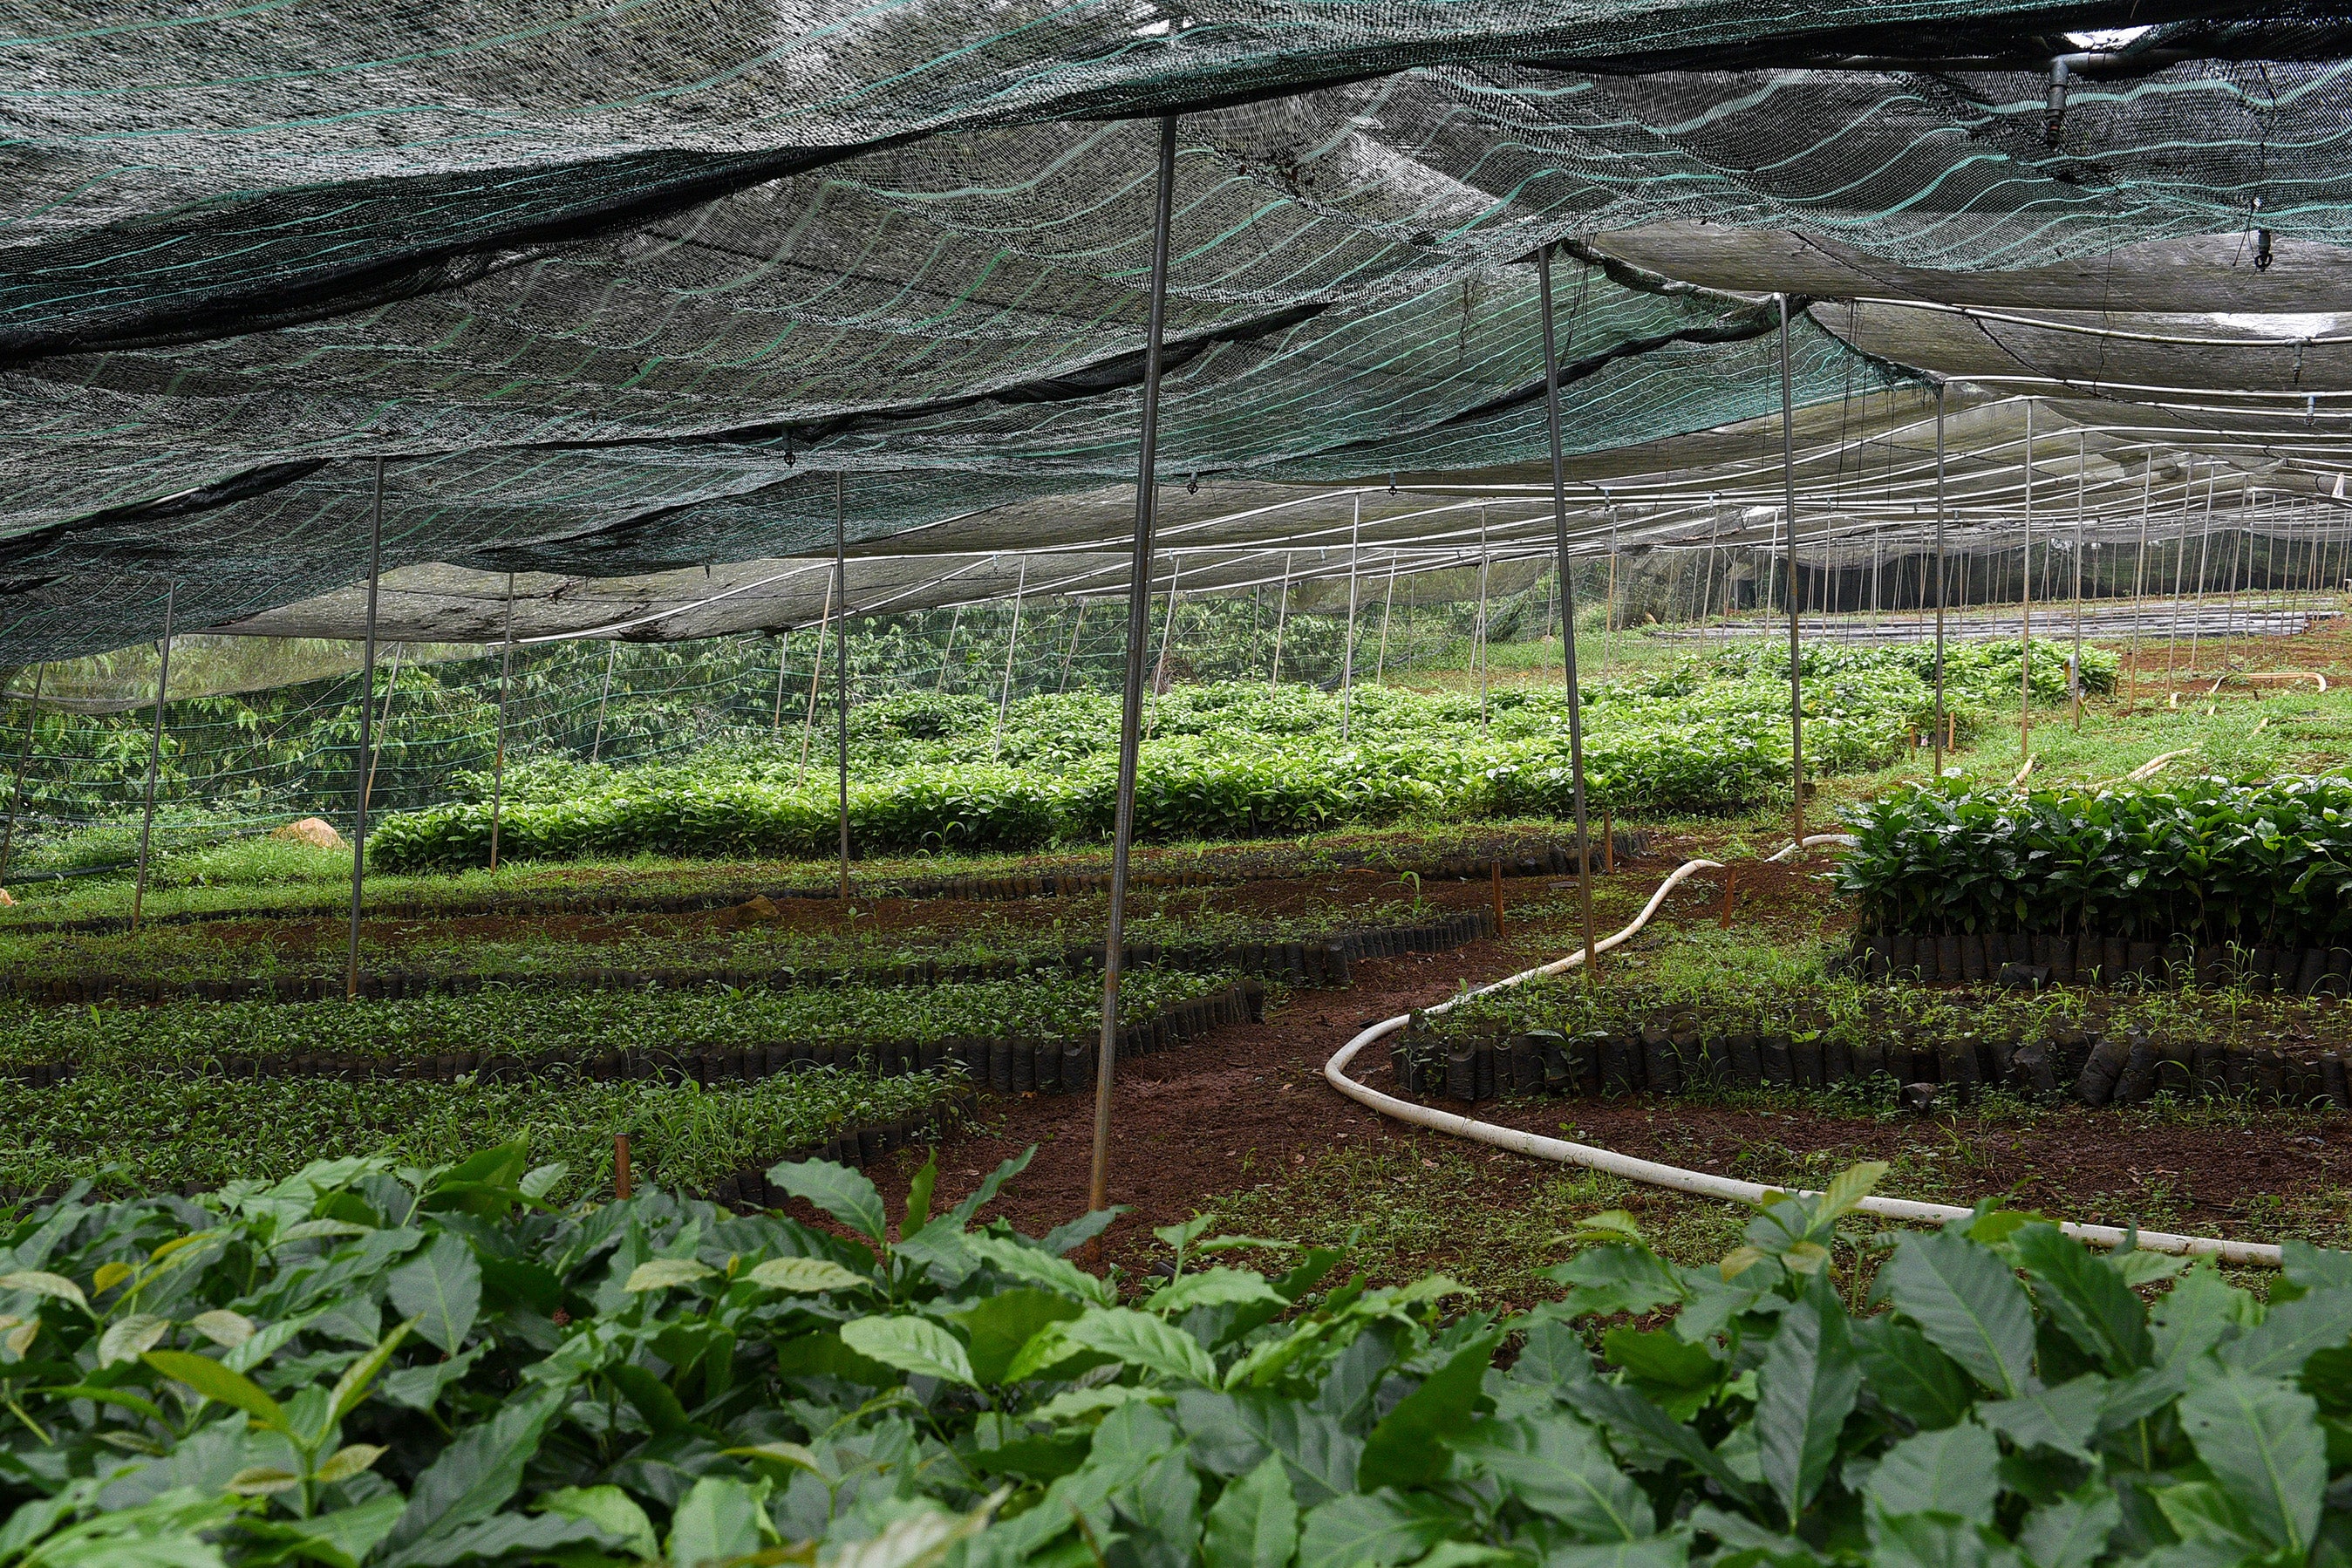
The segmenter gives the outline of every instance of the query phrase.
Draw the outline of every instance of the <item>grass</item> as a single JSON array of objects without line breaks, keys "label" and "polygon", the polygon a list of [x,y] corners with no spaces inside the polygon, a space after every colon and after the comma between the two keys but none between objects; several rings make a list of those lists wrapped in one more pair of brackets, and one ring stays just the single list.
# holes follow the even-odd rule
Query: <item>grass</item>
[{"label": "grass", "polygon": [[547,1195],[554,1202],[611,1195],[614,1135],[629,1131],[638,1180],[695,1192],[853,1128],[931,1114],[961,1089],[951,1073],[878,1079],[825,1069],[711,1088],[598,1082],[434,1084],[305,1079],[233,1080],[214,1076],[130,1072],[83,1077],[37,1091],[0,1080],[0,1116],[13,1134],[0,1152],[0,1191],[39,1194],[84,1178],[112,1196],[197,1184],[209,1190],[236,1180],[278,1180],[313,1160],[383,1152],[421,1166],[455,1162],[517,1135],[527,1138],[534,1161],[562,1163],[569,1173]]}]

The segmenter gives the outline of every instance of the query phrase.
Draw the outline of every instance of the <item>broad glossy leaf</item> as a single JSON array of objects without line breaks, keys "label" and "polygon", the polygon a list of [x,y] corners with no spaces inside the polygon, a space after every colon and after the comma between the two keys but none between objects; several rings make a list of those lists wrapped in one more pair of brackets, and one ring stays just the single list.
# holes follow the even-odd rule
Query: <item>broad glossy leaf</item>
[{"label": "broad glossy leaf", "polygon": [[291,1436],[291,1430],[285,1412],[269,1394],[248,1378],[205,1356],[176,1351],[150,1351],[141,1357],[147,1364],[205,1396],[245,1412],[265,1426]]},{"label": "broad glossy leaf", "polygon": [[1280,1458],[1271,1455],[1252,1470],[1230,1483],[1206,1514],[1202,1552],[1204,1562],[1238,1568],[1282,1568],[1288,1563],[1298,1542],[1298,1510],[1285,1467]]},{"label": "broad glossy leaf", "polygon": [[426,1248],[393,1271],[386,1279],[386,1294],[404,1318],[415,1319],[418,1335],[446,1353],[456,1353],[478,1317],[483,1277],[471,1247],[457,1236],[444,1232]]},{"label": "broad glossy leaf", "polygon": [[[867,1279],[829,1259],[805,1257],[770,1258],[754,1267],[747,1276],[751,1282],[766,1289],[794,1293],[813,1294],[830,1290],[856,1289],[872,1283]],[[654,1265],[646,1265],[634,1272],[630,1288],[635,1289],[635,1277]]]},{"label": "broad glossy leaf", "polygon": [[462,1530],[489,1518],[513,1495],[548,1424],[568,1396],[568,1384],[560,1382],[509,1399],[490,1420],[463,1430],[418,1477],[411,1489],[407,1507],[387,1537],[384,1568],[402,1568],[445,1560],[436,1554],[436,1544],[446,1544]]},{"label": "broad glossy leaf", "polygon": [[2223,1364],[2256,1376],[2292,1379],[2299,1376],[2311,1355],[2324,1350],[2338,1349],[2352,1342],[2352,1289],[2326,1289],[2273,1308],[2260,1324],[2220,1350]]},{"label": "broad glossy leaf", "polygon": [[667,1544],[669,1561],[677,1568],[698,1568],[703,1563],[722,1563],[755,1552],[761,1547],[763,1487],[757,1489],[732,1479],[707,1476],[698,1479],[675,1510]]},{"label": "broad glossy leaf", "polygon": [[1085,1310],[1079,1303],[1049,1292],[1026,1289],[999,1291],[969,1309],[951,1314],[950,1320],[964,1330],[969,1339],[968,1353],[975,1379],[983,1385],[1001,1384],[1021,1351],[1049,1323],[1073,1321]]},{"label": "broad glossy leaf", "polygon": [[859,1172],[826,1160],[778,1164],[767,1173],[767,1180],[828,1214],[856,1233],[879,1245],[886,1241],[887,1223],[886,1207],[875,1184]]},{"label": "broad glossy leaf", "polygon": [[1829,1472],[1842,1426],[1853,1406],[1862,1384],[1862,1365],[1850,1340],[1844,1310],[1829,1290],[1814,1287],[1785,1313],[1757,1374],[1758,1400],[1753,1422],[1765,1478],[1792,1521],[1801,1513]]},{"label": "broad glossy leaf", "polygon": [[1443,1478],[1451,1465],[1448,1445],[1469,1428],[1479,1403],[1482,1382],[1502,1336],[1494,1334],[1482,1337],[1460,1349],[1380,1420],[1367,1437],[1358,1470],[1358,1485],[1369,1491],[1387,1485],[1403,1488],[1432,1483]]},{"label": "broad glossy leaf", "polygon": [[1922,1429],[1947,1427],[1967,1415],[1976,1393],[1956,1363],[1913,1328],[1883,1314],[1853,1322],[1851,1334],[1866,1373],[1865,1390],[1881,1404]]},{"label": "broad glossy leaf", "polygon": [[110,1323],[100,1341],[98,1354],[100,1370],[121,1363],[134,1361],[163,1340],[172,1325],[168,1318],[148,1313],[135,1313]]},{"label": "broad glossy leaf", "polygon": [[2008,1396],[2022,1390],[2032,1377],[2034,1328],[2032,1309],[2023,1288],[1996,1254],[1951,1232],[1906,1236],[1885,1267],[1885,1287],[1898,1309],[1916,1322],[1927,1338],[1983,1384]]},{"label": "broad glossy leaf", "polygon": [[1278,1307],[1286,1304],[1269,1281],[1255,1272],[1220,1267],[1184,1275],[1157,1291],[1143,1303],[1143,1310],[1164,1316],[1174,1316],[1197,1307],[1264,1303]]},{"label": "broad glossy leaf", "polygon": [[2011,1240],[2011,1247],[2035,1283],[2037,1296],[2063,1331],[2111,1374],[2121,1376],[2147,1364],[2153,1352],[2145,1308],[2116,1264],[2062,1233],[2054,1225],[2037,1223],[2022,1226]]},{"label": "broad glossy leaf", "polygon": [[1217,1380],[1216,1368],[1205,1351],[1189,1334],[1151,1315],[1122,1308],[1094,1308],[1058,1329],[1069,1342],[1171,1380],[1187,1380],[1213,1387]]},{"label": "broad glossy leaf", "polygon": [[0,1276],[0,1292],[22,1290],[37,1295],[67,1301],[87,1312],[89,1304],[81,1288],[71,1279],[51,1272],[35,1269],[16,1271]]},{"label": "broad glossy leaf", "polygon": [[659,1551],[653,1525],[642,1508],[624,1489],[616,1486],[602,1485],[584,1488],[566,1487],[541,1496],[535,1504],[541,1512],[585,1521],[600,1528],[604,1534],[641,1559],[653,1559]]},{"label": "broad glossy leaf", "polygon": [[1108,1306],[1115,1301],[1115,1294],[1105,1281],[1063,1258],[1032,1246],[1000,1237],[972,1236],[962,1238],[965,1248],[1002,1273],[1077,1300]]},{"label": "broad glossy leaf", "polygon": [[1453,1512],[1433,1500],[1382,1494],[1348,1494],[1316,1506],[1305,1515],[1298,1551],[1298,1568],[1382,1568],[1416,1558],[1450,1534],[1456,1525]]},{"label": "broad glossy leaf", "polygon": [[2314,1401],[2300,1391],[2241,1369],[2194,1381],[2179,1405],[2180,1423],[2207,1467],[2225,1484],[2270,1542],[2299,1555],[2313,1540],[2328,1477],[2326,1446]]},{"label": "broad glossy leaf", "polygon": [[1893,1445],[1882,1458],[1864,1489],[1864,1496],[1890,1516],[1933,1510],[1953,1514],[1977,1522],[1990,1523],[2000,1490],[1998,1472],[2000,1453],[1992,1434],[1971,1421],[1920,1434]]},{"label": "broad glossy leaf", "polygon": [[1655,1509],[1648,1498],[1589,1427],[1564,1411],[1541,1417],[1480,1421],[1461,1446],[1463,1456],[1490,1475],[1507,1491],[1534,1511],[1565,1524],[1590,1541],[1625,1541],[1649,1537],[1656,1531]]},{"label": "broad glossy leaf", "polygon": [[2100,1426],[2108,1388],[2108,1381],[2095,1373],[2085,1373],[2057,1386],[2032,1389],[2012,1399],[1979,1404],[1977,1417],[2020,1449],[2042,1447],[2088,1461],[2094,1457],[2089,1444]]},{"label": "broad glossy leaf", "polygon": [[841,1341],[863,1356],[913,1374],[929,1376],[967,1386],[978,1386],[975,1373],[964,1345],[939,1323],[920,1317],[864,1317],[841,1325]]},{"label": "broad glossy leaf", "polygon": [[2084,1492],[2032,1510],[2022,1521],[2017,1535],[2018,1545],[2036,1568],[2087,1568],[2105,1552],[2107,1542],[2121,1521],[2121,1509],[2111,1488],[2095,1483]]}]

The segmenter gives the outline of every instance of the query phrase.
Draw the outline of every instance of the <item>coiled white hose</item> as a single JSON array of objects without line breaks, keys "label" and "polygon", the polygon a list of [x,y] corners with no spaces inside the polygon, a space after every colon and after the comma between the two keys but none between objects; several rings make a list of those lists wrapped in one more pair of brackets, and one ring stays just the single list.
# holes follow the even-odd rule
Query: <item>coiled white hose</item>
[{"label": "coiled white hose", "polygon": [[[1348,1069],[1362,1049],[1407,1027],[1410,1016],[1402,1015],[1376,1023],[1350,1038],[1326,1063],[1323,1075],[1340,1092],[1385,1116],[1529,1156],[1597,1170],[1643,1184],[1751,1205],[1760,1204],[1769,1192],[1785,1190],[1644,1160],[1594,1146],[1529,1133],[1424,1106],[1380,1092],[1348,1077]],[[2281,1249],[2273,1244],[2062,1222],[2063,1232],[2095,1246],[2112,1247],[2130,1244],[2145,1250],[2221,1259],[2231,1264],[2275,1268],[2282,1263]],[[1719,862],[1695,858],[1683,864],[1664,880],[1634,920],[1622,930],[1593,943],[1595,952],[1611,950],[1632,938],[1650,921],[1673,889],[1701,870],[1722,868]],[[1970,1215],[1969,1207],[1872,1195],[1857,1205],[1861,1211],[1891,1219],[1937,1223]],[[1469,999],[1569,970],[1584,962],[1581,949],[1567,957],[1519,973],[1423,1010],[1427,1014],[1441,1014]],[[1767,859],[1774,862],[1817,844],[1854,842],[1848,835],[1818,835],[1785,847]]]}]

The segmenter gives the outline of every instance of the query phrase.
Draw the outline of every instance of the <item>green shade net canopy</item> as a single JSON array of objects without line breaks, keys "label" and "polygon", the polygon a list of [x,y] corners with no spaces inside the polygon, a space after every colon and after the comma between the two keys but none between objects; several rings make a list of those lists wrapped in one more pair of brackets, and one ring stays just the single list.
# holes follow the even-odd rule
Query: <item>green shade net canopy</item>
[{"label": "green shade net canopy", "polygon": [[[1524,553],[1546,533],[1542,364],[1531,253],[1554,241],[1575,549],[1643,527],[1685,541],[1738,499],[1735,537],[1778,484],[1780,289],[1797,295],[1789,350],[1807,506],[1841,507],[1876,438],[1914,529],[1928,523],[1917,461],[1939,378],[1966,407],[2012,410],[2032,391],[2113,460],[2100,504],[2122,514],[2151,464],[2209,461],[2321,505],[2345,465],[2352,363],[2332,311],[2352,300],[2352,26],[2303,7],[1324,5],[742,6],[291,4],[253,14],[146,5],[15,14],[0,116],[0,664],[76,657],[176,629],[355,636],[380,459],[392,636],[467,642],[499,637],[514,573],[525,634],[685,637],[815,618],[840,473],[859,608],[955,604],[1045,574],[1068,593],[1124,591],[1121,538],[1136,467],[1158,113],[1181,111],[1160,465],[1169,539],[1209,586],[1266,581],[1280,551],[1357,544],[1457,552],[1475,494]],[[1982,428],[1987,506],[2024,447]]]}]

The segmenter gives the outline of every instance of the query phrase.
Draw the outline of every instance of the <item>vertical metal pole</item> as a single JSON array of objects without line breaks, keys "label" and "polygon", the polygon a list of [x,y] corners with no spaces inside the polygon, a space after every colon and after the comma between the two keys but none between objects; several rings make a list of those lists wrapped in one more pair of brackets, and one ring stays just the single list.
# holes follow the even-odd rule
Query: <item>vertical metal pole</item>
[{"label": "vertical metal pole", "polygon": [[1077,603],[1069,640],[1062,661],[1057,688],[1057,695],[1066,691],[1067,679],[1083,621],[1089,601],[1080,597]]},{"label": "vertical metal pole", "polygon": [[504,634],[493,771],[494,793],[488,869],[493,873],[498,869],[500,841],[503,763],[507,736],[513,638],[514,573],[507,574]]},{"label": "vertical metal pole", "polygon": [[835,541],[834,586],[842,612],[842,622],[836,632],[836,686],[838,770],[839,879],[838,894],[845,912],[850,893],[850,826],[848,808],[849,758],[848,750],[849,667],[846,642],[847,596],[845,573],[845,474],[838,468],[835,474]]},{"label": "vertical metal pole", "polygon": [[37,666],[36,684],[26,712],[26,735],[16,762],[11,801],[5,827],[0,827],[0,889],[5,889],[7,865],[12,847],[14,825],[21,809],[24,791],[24,781],[37,725],[38,705],[46,675],[47,660]]},{"label": "vertical metal pole", "polygon": [[1360,489],[1354,495],[1351,522],[1348,609],[1344,631],[1342,735],[1343,742],[1349,738],[1352,706],[1352,668],[1355,628],[1358,607],[1358,572],[1360,557]]},{"label": "vertical metal pole", "polygon": [[992,745],[992,761],[1001,755],[1002,736],[1009,703],[1010,684],[1020,626],[1025,576],[1026,552],[1019,560],[1016,580],[1016,595],[1000,693],[1000,702]]},{"label": "vertical metal pole", "polygon": [[1269,676],[1268,691],[1271,696],[1278,683],[1279,666],[1286,618],[1286,609],[1291,583],[1292,552],[1286,550],[1284,559],[1284,570],[1277,611],[1277,624]]},{"label": "vertical metal pole", "polygon": [[357,790],[346,986],[346,998],[357,998],[368,799],[365,781],[373,762],[373,736],[371,728],[381,556],[384,463],[381,457],[375,459],[369,574],[364,624],[361,688],[360,784]]},{"label": "vertical metal pole", "polygon": [[381,757],[382,737],[389,732],[389,718],[393,708],[397,680],[405,650],[405,642],[396,642],[394,655],[390,668],[385,700],[376,722],[377,744],[369,761],[365,790],[371,798]]},{"label": "vertical metal pole", "polygon": [[1090,1167],[1089,1208],[1108,1207],[1108,1167],[1118,1035],[1118,1008],[1124,943],[1124,913],[1133,824],[1156,512],[1155,464],[1176,147],[1176,117],[1161,118],[1140,426],[1137,507],[1130,574],[1111,884],[1104,962],[1104,990],[1097,1066],[1096,1099]]},{"label": "vertical metal pole", "polygon": [[1487,540],[1486,506],[1479,506],[1479,596],[1475,627],[1475,635],[1474,651],[1478,672],[1481,704],[1481,730],[1484,734],[1489,727],[1488,618],[1490,559]]},{"label": "vertical metal pole", "polygon": [[2189,655],[2188,672],[2194,678],[2201,633],[2201,618],[2205,604],[2219,465],[2210,476],[2204,525],[2200,538],[2199,579],[2196,591],[2197,614],[2191,626],[2191,644]]},{"label": "vertical metal pole", "polygon": [[[159,669],[142,826],[131,926],[135,931],[139,926],[149,870],[151,844],[160,760],[176,584],[167,584],[166,614],[163,637],[159,646]],[[364,744],[366,721],[372,701],[362,700],[362,741]],[[381,463],[378,468],[380,491]]]},{"label": "vertical metal pole", "polygon": [[1935,701],[1931,741],[1934,774],[1939,782],[1943,776],[1946,723],[1945,655],[1946,595],[1945,384],[1938,381],[1937,388],[1936,424],[1936,512],[1934,562],[1936,594],[1934,678]]},{"label": "vertical metal pole", "polygon": [[1778,295],[1780,316],[1779,352],[1781,409],[1783,419],[1783,459],[1784,501],[1788,521],[1788,574],[1790,674],[1790,719],[1792,780],[1792,843],[1801,845],[1805,837],[1804,807],[1805,783],[1802,748],[1801,647],[1801,601],[1799,592],[1797,544],[1797,495],[1793,464],[1793,416],[1790,358],[1790,312],[1788,294]]},{"label": "vertical metal pole", "polygon": [[1882,519],[1874,524],[1874,543],[1871,586],[1871,628],[1874,643],[1883,624],[1881,594],[1884,553],[1884,522]]},{"label": "vertical metal pole", "polygon": [[1171,579],[1161,642],[1150,682],[1151,719],[1146,731],[1156,726],[1157,710],[1160,695],[1165,685],[1168,658],[1178,611],[1181,568],[1181,555],[1180,552],[1171,558]]},{"label": "vertical metal pole", "polygon": [[600,695],[593,735],[591,759],[592,766],[599,760],[601,750],[601,737],[605,717],[614,661],[617,652],[617,640],[610,640],[600,689]]},{"label": "vertical metal pole", "polygon": [[2033,430],[2034,400],[2025,400],[2025,439],[2023,470],[2023,506],[2024,563],[2021,600],[2020,737],[2021,763],[2030,760],[2031,639],[2032,574],[2032,527],[2034,477]]},{"label": "vertical metal pole", "polygon": [[2084,604],[2083,599],[2083,572],[2085,551],[2084,517],[2087,455],[2086,434],[2078,429],[2077,510],[2073,571],[2074,626],[2073,651],[2070,662],[2074,731],[2079,734],[2081,729],[2083,688],[2082,658]]},{"label": "vertical metal pole", "polygon": [[1609,504],[1610,531],[1610,548],[1604,602],[1604,622],[1602,646],[1601,676],[1605,681],[1612,666],[1617,626],[1617,593],[1619,557],[1619,517],[1614,502]]},{"label": "vertical metal pole", "polygon": [[1713,588],[1717,569],[1717,543],[1719,537],[1720,513],[1719,497],[1713,497],[1710,505],[1710,536],[1706,559],[1706,567],[1703,577],[1700,610],[1700,624],[1703,640],[1713,601]]},{"label": "vertical metal pole", "polygon": [[1385,652],[1388,643],[1398,558],[1392,551],[1389,571],[1383,607],[1383,615],[1376,659],[1375,685],[1382,684],[1384,674]]},{"label": "vertical metal pole", "polygon": [[[951,613],[950,629],[942,648],[940,666],[935,684],[935,692],[943,690],[944,682],[948,670],[957,631],[960,626],[961,612],[962,605],[955,605]],[[782,690],[782,677],[780,672],[779,690]]]},{"label": "vertical metal pole", "polygon": [[2186,548],[2189,517],[2193,509],[2194,461],[2193,457],[2184,460],[2185,474],[2180,531],[2176,546],[2175,581],[2168,621],[2167,661],[2167,683],[2168,689],[2174,678],[2179,624],[2185,575]]},{"label": "vertical metal pole", "polygon": [[1571,756],[1571,800],[1577,847],[1577,877],[1584,948],[1583,972],[1589,991],[1596,982],[1597,958],[1591,911],[1590,852],[1581,743],[1580,693],[1574,628],[1574,599],[1570,572],[1557,346],[1555,340],[1549,243],[1537,251],[1537,261],[1544,361],[1545,405],[1559,584],[1565,685],[1568,700]]},{"label": "vertical metal pole", "polygon": [[795,777],[795,787],[803,782],[812,742],[814,709],[821,682],[826,639],[829,629],[835,585],[832,578],[828,576],[813,658],[812,677],[804,711],[803,732]]},{"label": "vertical metal pole", "polygon": [[2134,611],[2127,664],[2130,671],[2126,711],[2137,706],[2137,656],[2141,629],[2141,618],[2144,597],[2149,512],[2155,463],[2152,452],[2148,458],[2144,479],[2143,508],[2135,562]]}]

